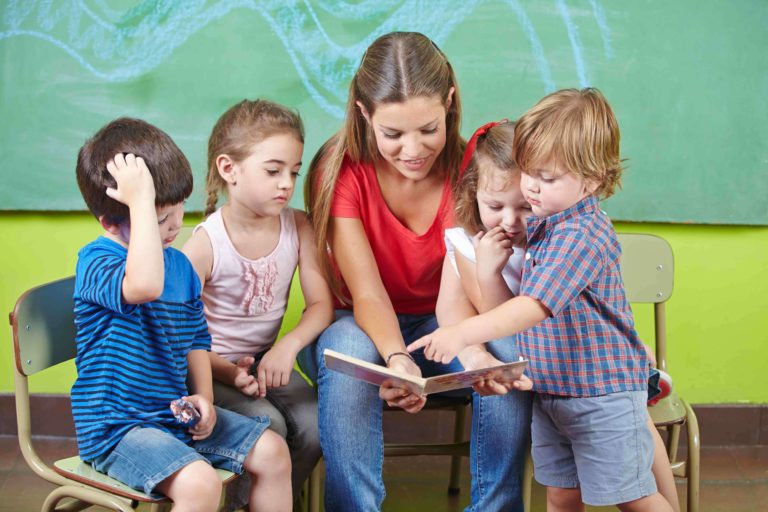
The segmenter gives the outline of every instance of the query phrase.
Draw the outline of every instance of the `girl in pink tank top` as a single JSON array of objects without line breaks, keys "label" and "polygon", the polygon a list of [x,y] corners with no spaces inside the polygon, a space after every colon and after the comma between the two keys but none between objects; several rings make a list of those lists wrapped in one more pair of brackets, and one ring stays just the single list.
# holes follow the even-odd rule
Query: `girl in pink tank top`
[{"label": "girl in pink tank top", "polygon": [[[314,341],[333,319],[332,296],[317,262],[313,241],[313,231],[304,212],[288,208],[301,166],[304,135],[301,120],[295,112],[266,100],[244,100],[231,108],[218,120],[209,139],[206,220],[197,227],[183,250],[191,261],[203,285],[202,295],[212,340],[210,358],[214,383],[214,403],[249,416],[270,416],[271,428],[287,438],[292,455],[294,497],[320,456],[317,416],[316,393],[293,368],[299,351]],[[297,267],[305,308],[299,322],[278,340],[278,334],[286,310],[291,283]],[[227,198],[222,207],[216,209],[220,192]]]}]

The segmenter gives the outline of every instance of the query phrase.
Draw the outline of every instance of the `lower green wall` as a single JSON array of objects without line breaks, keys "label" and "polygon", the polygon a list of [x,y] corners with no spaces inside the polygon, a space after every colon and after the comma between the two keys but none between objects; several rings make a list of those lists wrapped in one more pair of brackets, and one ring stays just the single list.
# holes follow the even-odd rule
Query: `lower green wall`
[{"label": "lower green wall", "polygon": [[[672,245],[675,257],[676,277],[674,293],[668,304],[669,367],[678,393],[692,403],[768,403],[768,386],[764,385],[768,359],[768,227],[749,227],[618,223],[618,231],[650,233],[666,238]],[[91,216],[83,213],[0,213],[0,266],[3,270],[0,282],[0,312],[10,312],[18,296],[29,287],[73,274],[78,249],[100,234],[99,225]],[[73,365],[63,365],[49,377],[32,381],[32,392],[68,392],[75,373]],[[6,327],[6,334],[0,348],[0,393],[12,392],[12,343],[10,328]],[[641,306],[635,310],[640,335],[649,340],[652,334],[650,307]],[[192,224],[199,218],[189,217],[188,222]],[[298,308],[293,307],[293,315],[298,315]]]}]

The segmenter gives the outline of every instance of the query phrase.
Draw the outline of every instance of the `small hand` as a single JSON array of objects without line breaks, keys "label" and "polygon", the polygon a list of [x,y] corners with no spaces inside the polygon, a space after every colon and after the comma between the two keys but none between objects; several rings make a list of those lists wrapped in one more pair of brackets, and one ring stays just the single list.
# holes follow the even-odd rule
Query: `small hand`
[{"label": "small hand", "polygon": [[[383,400],[391,407],[398,407],[410,413],[415,413],[421,410],[424,406],[426,402],[426,396],[420,396],[410,392],[408,389],[396,386],[394,382],[387,380],[380,387],[379,396]],[[390,368],[399,372],[421,377],[421,370],[415,363],[408,358],[400,356],[391,360],[389,367]]]},{"label": "small hand", "polygon": [[484,234],[482,231],[473,237],[473,245],[475,246],[477,263],[476,266],[479,278],[486,277],[490,277],[500,274],[513,253],[512,242],[502,227],[498,226]]},{"label": "small hand", "polygon": [[182,398],[192,403],[200,414],[200,421],[189,430],[193,437],[193,440],[198,441],[207,438],[212,432],[217,420],[216,411],[211,402],[201,395],[195,394]]},{"label": "small hand", "polygon": [[407,348],[408,352],[412,352],[420,348],[424,348],[425,357],[431,360],[445,364],[450,363],[468,344],[461,333],[461,329],[457,326],[449,326],[440,328],[412,343]]},{"label": "small hand", "polygon": [[106,194],[110,197],[126,205],[131,209],[143,203],[154,207],[155,197],[155,189],[153,179],[143,159],[130,153],[125,155],[118,153],[106,164],[106,169],[115,180],[117,188],[107,187]]},{"label": "small hand", "polygon": [[288,384],[297,354],[286,340],[275,345],[265,353],[259,364],[256,372],[259,388],[265,391],[269,388],[277,388]]},{"label": "small hand", "polygon": [[246,356],[237,361],[235,370],[234,385],[242,393],[247,396],[255,397],[260,396],[259,392],[260,388],[256,378],[250,372],[250,368],[254,362],[254,358],[250,356]]}]

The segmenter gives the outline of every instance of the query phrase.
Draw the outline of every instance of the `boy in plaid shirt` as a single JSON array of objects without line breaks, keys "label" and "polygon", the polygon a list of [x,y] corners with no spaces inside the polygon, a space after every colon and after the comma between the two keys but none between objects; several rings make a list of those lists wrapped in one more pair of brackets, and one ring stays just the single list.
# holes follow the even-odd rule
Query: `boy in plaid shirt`
[{"label": "boy in plaid shirt", "polygon": [[636,332],[619,269],[620,246],[609,218],[598,208],[598,198],[608,198],[619,184],[622,169],[619,154],[619,128],[610,106],[599,91],[589,88],[561,90],[544,98],[516,123],[513,148],[517,165],[522,171],[521,188],[535,215],[527,220],[528,245],[519,295],[488,312],[436,331],[408,346],[409,352],[423,347],[426,357],[447,364],[465,347],[518,333],[519,352],[528,358],[535,393],[532,432],[536,480],[547,487],[548,510],[583,510],[582,502],[595,506],[616,505],[623,511],[672,511],[670,505],[657,491],[651,468],[654,447],[647,425],[646,407],[649,360]]}]

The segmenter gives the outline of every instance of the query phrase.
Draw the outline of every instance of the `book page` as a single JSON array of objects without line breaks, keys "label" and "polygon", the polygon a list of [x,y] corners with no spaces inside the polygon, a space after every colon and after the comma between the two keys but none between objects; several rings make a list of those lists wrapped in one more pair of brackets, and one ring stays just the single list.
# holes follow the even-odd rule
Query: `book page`
[{"label": "book page", "polygon": [[494,379],[503,382],[508,382],[520,378],[527,364],[527,360],[517,361],[519,362],[508,363],[498,366],[454,373],[431,377],[427,379],[427,383],[424,390],[426,394],[438,393],[463,388],[470,387],[477,382],[487,379]]}]

